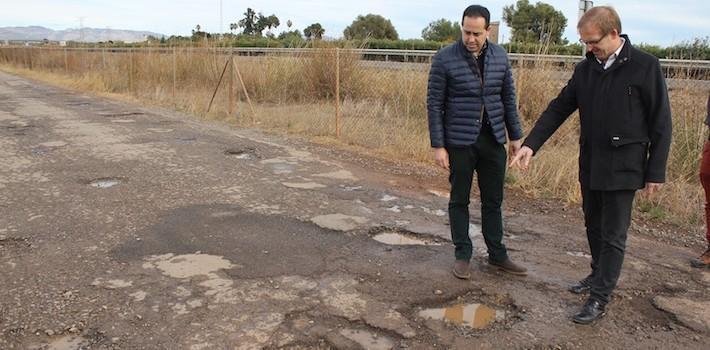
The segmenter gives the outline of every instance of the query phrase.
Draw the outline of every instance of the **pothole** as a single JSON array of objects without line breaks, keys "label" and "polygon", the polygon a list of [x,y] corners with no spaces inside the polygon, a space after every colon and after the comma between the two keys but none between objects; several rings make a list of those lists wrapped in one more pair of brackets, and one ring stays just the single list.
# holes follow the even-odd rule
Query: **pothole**
[{"label": "pothole", "polygon": [[311,182],[296,183],[288,182],[282,182],[282,186],[283,185],[290,188],[301,189],[313,189],[324,188],[328,186],[319,183]]},{"label": "pothole", "polygon": [[581,252],[569,252],[569,251],[565,253],[570,256],[584,258],[591,258],[591,255]]},{"label": "pothole", "polygon": [[115,186],[125,181],[124,179],[120,178],[109,177],[107,178],[100,178],[88,181],[87,184],[90,186],[101,189],[110,188]]},{"label": "pothole", "polygon": [[71,350],[82,349],[88,345],[86,339],[78,336],[67,335],[65,336],[61,336],[49,341],[47,350]]},{"label": "pothole", "polygon": [[143,115],[146,113],[140,112],[129,111],[127,112],[106,112],[98,113],[100,116],[109,118],[120,117],[130,116],[137,115]]},{"label": "pothole", "polygon": [[62,147],[67,145],[67,143],[63,141],[51,141],[47,142],[41,143],[39,145],[43,147],[51,148],[55,148]]},{"label": "pothole", "polygon": [[184,279],[204,275],[213,275],[216,271],[229,269],[242,266],[233,264],[228,260],[221,256],[212,255],[197,253],[193,254],[177,255],[169,254],[153,256],[146,258],[147,263],[142,266],[145,268],[158,268],[164,275],[172,277]]},{"label": "pothole", "polygon": [[355,329],[344,329],[340,331],[341,335],[357,343],[365,349],[378,350],[386,350],[393,349],[395,344],[390,338],[373,333],[368,332]]},{"label": "pothole", "polygon": [[181,144],[188,144],[193,143],[198,139],[195,137],[178,137],[180,138],[176,138],[176,143]]},{"label": "pothole", "polygon": [[0,248],[28,248],[32,246],[28,238],[24,237],[9,237],[5,235],[0,235]]},{"label": "pothole", "polygon": [[457,304],[443,308],[436,308],[426,309],[419,312],[420,317],[428,319],[439,320],[456,325],[468,327],[474,329],[484,329],[489,327],[497,321],[503,321],[505,318],[505,311],[495,309],[484,304],[474,303],[468,304]]},{"label": "pothole", "polygon": [[413,232],[400,229],[384,228],[376,228],[370,232],[373,239],[379,242],[389,245],[423,245],[428,246],[433,245],[437,246],[442,244],[438,238],[430,237],[424,237]]},{"label": "pothole", "polygon": [[256,157],[256,149],[250,147],[246,148],[234,148],[226,149],[224,152],[225,155],[232,156],[237,159],[247,159],[245,160],[257,158]]},{"label": "pothole", "polygon": [[147,128],[146,130],[151,132],[158,133],[168,133],[174,131],[174,129],[164,128]]},{"label": "pothole", "polygon": [[69,106],[86,106],[90,104],[89,102],[80,101],[78,102],[68,102],[64,105]]},{"label": "pothole", "polygon": [[355,216],[350,216],[340,213],[335,214],[321,215],[312,218],[311,221],[317,225],[323,228],[339,231],[349,231],[353,230],[369,221],[369,219],[363,217]]},{"label": "pothole", "polygon": [[160,125],[169,125],[175,124],[179,123],[173,120],[159,120],[154,122],[154,123]]},{"label": "pothole", "polygon": [[50,150],[45,148],[35,148],[31,150],[31,152],[33,155],[40,156],[46,155]]},{"label": "pothole", "polygon": [[6,130],[16,136],[25,136],[27,131],[29,131],[33,128],[35,128],[35,126],[34,125],[24,124],[20,124],[16,125],[0,126],[0,128],[2,128]]}]

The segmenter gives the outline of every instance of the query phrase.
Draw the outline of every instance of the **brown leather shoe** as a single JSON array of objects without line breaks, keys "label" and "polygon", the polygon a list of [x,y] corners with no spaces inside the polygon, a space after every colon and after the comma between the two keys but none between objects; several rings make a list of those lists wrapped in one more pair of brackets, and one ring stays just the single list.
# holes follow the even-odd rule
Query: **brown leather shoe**
[{"label": "brown leather shoe", "polygon": [[497,267],[502,271],[516,275],[520,275],[522,276],[527,275],[527,269],[524,267],[513,262],[510,258],[506,258],[503,262],[497,262],[487,259],[489,264]]},{"label": "brown leather shoe", "polygon": [[710,268],[710,247],[708,247],[708,249],[701,255],[698,258],[692,259],[690,263],[692,267],[699,268]]},{"label": "brown leather shoe", "polygon": [[469,261],[465,260],[456,260],[453,267],[453,275],[458,278],[467,280],[471,278],[470,268]]}]

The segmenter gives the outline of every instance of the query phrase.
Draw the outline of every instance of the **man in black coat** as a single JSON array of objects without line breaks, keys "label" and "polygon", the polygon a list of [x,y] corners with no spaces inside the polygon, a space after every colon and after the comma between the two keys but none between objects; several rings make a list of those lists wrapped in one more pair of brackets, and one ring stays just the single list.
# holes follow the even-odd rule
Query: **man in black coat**
[{"label": "man in black coat", "polygon": [[603,316],[611,294],[617,283],[622,266],[635,191],[644,188],[647,196],[656,192],[665,180],[666,166],[671,140],[671,115],[666,85],[658,59],[633,47],[628,37],[621,34],[621,23],[618,15],[612,7],[601,6],[593,8],[584,14],[577,26],[581,42],[588,50],[586,59],[576,65],[573,76],[557,97],[552,101],[536,123],[520,150],[511,160],[510,165],[526,169],[532,157],[544,143],[575,110],[579,108],[580,122],[579,180],[581,185],[586,232],[592,257],[591,272],[587,277],[570,287],[570,291],[577,294],[591,292],[581,311],[572,318],[577,323],[587,324]]},{"label": "man in black coat", "polygon": [[469,234],[469,204],[473,173],[477,173],[481,202],[482,231],[488,251],[488,263],[506,272],[524,276],[527,269],[511,261],[503,241],[502,206],[506,165],[506,152],[504,144],[510,139],[510,151],[517,151],[520,147],[523,134],[517,111],[514,82],[507,54],[503,48],[487,40],[489,34],[490,13],[484,6],[472,5],[465,9],[461,24],[462,38],[439,51],[433,59],[429,75],[427,102],[430,137],[436,164],[450,171],[451,194],[448,208],[455,259],[453,273],[457,278],[470,279],[470,260],[472,256],[472,244]]}]

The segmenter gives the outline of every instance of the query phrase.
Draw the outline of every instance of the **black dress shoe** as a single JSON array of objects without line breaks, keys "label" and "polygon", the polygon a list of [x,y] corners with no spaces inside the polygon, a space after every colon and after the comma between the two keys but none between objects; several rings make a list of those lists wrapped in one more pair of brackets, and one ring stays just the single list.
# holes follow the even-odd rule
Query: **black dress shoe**
[{"label": "black dress shoe", "polygon": [[589,280],[588,279],[584,279],[569,287],[568,289],[571,293],[578,294],[584,294],[590,291],[591,289],[591,284]]},{"label": "black dress shoe", "polygon": [[573,317],[573,322],[580,324],[589,324],[598,319],[602,318],[606,314],[605,309],[605,304],[603,304],[597,300],[589,298],[585,303],[580,312]]}]

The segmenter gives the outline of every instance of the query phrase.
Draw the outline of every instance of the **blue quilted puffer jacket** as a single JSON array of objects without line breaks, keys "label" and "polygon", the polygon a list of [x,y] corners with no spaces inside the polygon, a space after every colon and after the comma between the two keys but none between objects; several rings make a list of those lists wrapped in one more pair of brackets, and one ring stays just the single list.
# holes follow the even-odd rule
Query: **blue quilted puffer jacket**
[{"label": "blue quilted puffer jacket", "polygon": [[494,136],[499,143],[504,144],[506,140],[506,131],[511,140],[521,139],[523,135],[517,111],[515,88],[507,55],[503,48],[488,41],[485,53],[484,82],[469,66],[466,55],[471,55],[461,40],[440,50],[434,57],[429,75],[427,104],[429,128],[432,147],[458,146],[467,146],[475,143],[481,130],[484,105],[488,116]]}]

